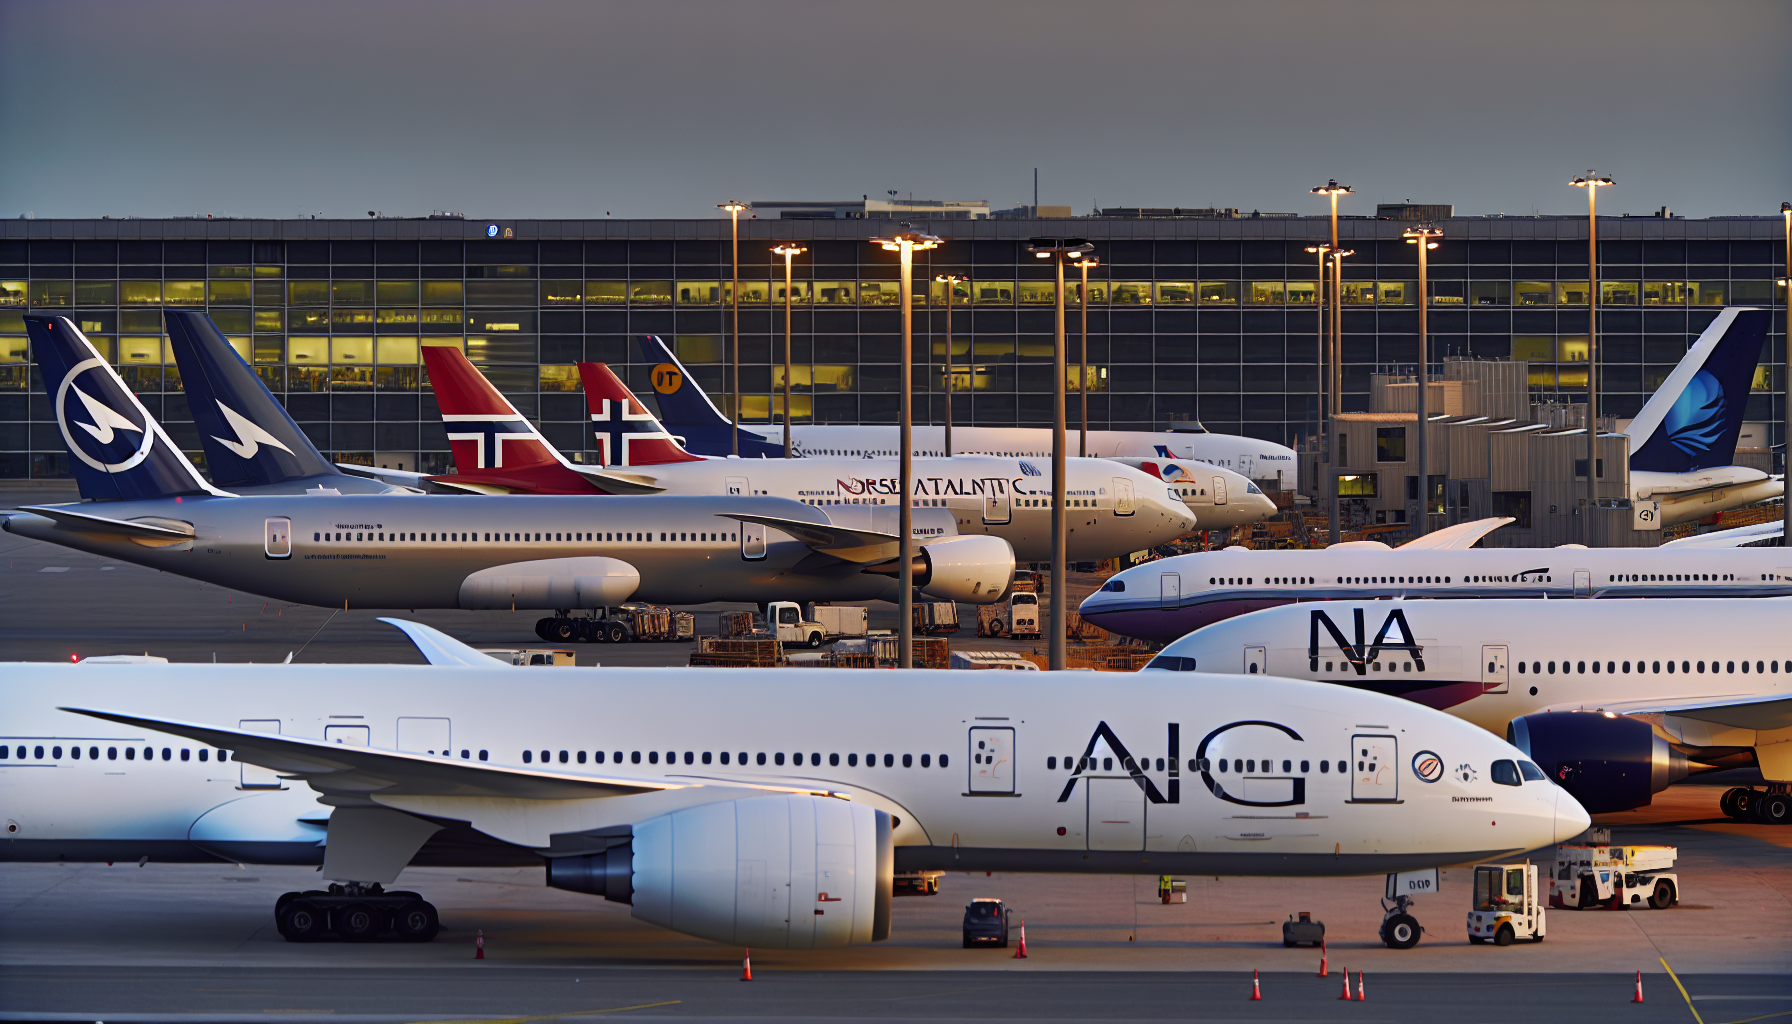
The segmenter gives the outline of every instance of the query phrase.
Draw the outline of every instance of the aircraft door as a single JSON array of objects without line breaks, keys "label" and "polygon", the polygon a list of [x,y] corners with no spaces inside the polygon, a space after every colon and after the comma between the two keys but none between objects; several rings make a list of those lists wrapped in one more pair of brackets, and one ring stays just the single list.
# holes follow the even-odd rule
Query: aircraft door
[{"label": "aircraft door", "polygon": [[[239,760],[240,778],[240,789],[282,789],[281,781],[273,770],[253,765]],[[248,732],[275,734],[281,734],[281,721],[277,719],[267,720],[239,720],[239,729]]]},{"label": "aircraft door", "polygon": [[1213,502],[1216,505],[1223,505],[1227,503],[1226,483],[1225,478],[1216,475],[1212,480]]},{"label": "aircraft door", "polygon": [[1007,727],[974,727],[969,732],[969,766],[970,778],[969,791],[973,794],[1013,794],[1015,790],[1014,773],[1014,729]]},{"label": "aircraft door", "polygon": [[986,481],[990,489],[983,501],[983,522],[988,525],[999,525],[1011,522],[1011,496],[1007,490],[1005,481],[990,479]]},{"label": "aircraft door", "polygon": [[274,517],[265,519],[264,548],[265,556],[271,559],[281,559],[290,558],[292,537],[290,518]]},{"label": "aircraft door", "polygon": [[1394,735],[1353,735],[1351,754],[1353,759],[1352,800],[1356,802],[1394,802],[1398,800],[1397,739]]},{"label": "aircraft door", "polygon": [[1482,650],[1483,673],[1482,682],[1484,693],[1508,693],[1509,684],[1508,649],[1505,645],[1483,645]]},{"label": "aircraft door", "polygon": [[1136,506],[1132,482],[1122,478],[1113,478],[1112,483],[1114,491],[1114,515],[1119,516],[1129,516],[1134,514]]},{"label": "aircraft door", "polygon": [[1176,573],[1162,573],[1160,577],[1160,610],[1176,610],[1180,603],[1180,575]]},{"label": "aircraft door", "polygon": [[743,560],[761,560],[765,558],[767,550],[766,527],[762,524],[740,522],[741,554]]},{"label": "aircraft door", "polygon": [[1588,598],[1592,597],[1591,571],[1587,570],[1576,569],[1574,573],[1574,598]]},{"label": "aircraft door", "polygon": [[1131,777],[1110,778],[1090,777],[1084,782],[1087,793],[1087,817],[1086,832],[1089,850],[1138,851],[1144,849],[1146,804],[1144,789]]},{"label": "aircraft door", "polygon": [[1244,646],[1243,671],[1247,674],[1266,674],[1266,648],[1262,646]]},{"label": "aircraft door", "polygon": [[397,722],[398,749],[403,752],[445,756],[451,756],[451,720],[447,718],[425,717],[400,717]]},{"label": "aircraft door", "polygon": [[724,493],[731,496],[747,496],[752,494],[749,478],[742,476],[730,476],[725,478],[725,488]]}]

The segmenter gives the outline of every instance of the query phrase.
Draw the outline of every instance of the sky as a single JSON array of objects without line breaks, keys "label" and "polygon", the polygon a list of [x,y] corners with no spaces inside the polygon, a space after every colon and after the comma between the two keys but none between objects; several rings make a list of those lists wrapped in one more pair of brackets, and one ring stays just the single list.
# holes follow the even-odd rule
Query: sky
[{"label": "sky", "polygon": [[1215,206],[1307,214],[1325,209],[1307,190],[1332,178],[1357,189],[1340,210],[1371,215],[1378,202],[1454,203],[1458,214],[1584,213],[1570,176],[1595,168],[1618,182],[1600,195],[1601,212],[1773,215],[1792,194],[1792,5],[1782,0],[1253,0],[1249,2],[858,0],[303,0],[0,0],[0,217],[418,215],[446,209],[475,218],[712,217],[723,200],[849,199],[894,189],[917,198],[987,200],[999,208],[1031,203],[1035,167],[1042,205]]}]

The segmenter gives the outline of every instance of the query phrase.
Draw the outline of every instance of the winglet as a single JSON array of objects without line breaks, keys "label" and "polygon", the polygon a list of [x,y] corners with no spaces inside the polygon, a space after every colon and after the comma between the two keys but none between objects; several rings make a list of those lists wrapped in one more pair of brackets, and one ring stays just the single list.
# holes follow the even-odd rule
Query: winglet
[{"label": "winglet", "polygon": [[583,384],[600,464],[606,466],[637,466],[702,461],[702,457],[690,454],[638,400],[605,363],[579,362],[578,367]]},{"label": "winglet", "polygon": [[486,667],[504,663],[469,646],[441,631],[423,624],[393,617],[379,617],[378,621],[384,622],[404,632],[429,664]]},{"label": "winglet", "polygon": [[1459,524],[1440,529],[1398,546],[1398,550],[1467,550],[1484,537],[1497,529],[1515,521],[1515,517],[1493,517]]}]

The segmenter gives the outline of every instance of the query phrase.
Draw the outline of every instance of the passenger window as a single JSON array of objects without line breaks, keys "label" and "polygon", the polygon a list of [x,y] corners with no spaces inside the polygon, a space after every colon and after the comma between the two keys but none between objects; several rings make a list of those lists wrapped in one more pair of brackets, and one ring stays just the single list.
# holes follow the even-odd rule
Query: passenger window
[{"label": "passenger window", "polygon": [[1300,762],[1300,771],[1304,774],[1309,772],[1309,761],[1304,760]]},{"label": "passenger window", "polygon": [[711,752],[706,751],[702,753],[701,759],[701,763],[706,765],[711,764]]},{"label": "passenger window", "polygon": [[775,765],[782,766],[785,762],[785,756],[782,752],[778,752],[773,755],[773,760]]},{"label": "passenger window", "polygon": [[761,752],[756,755],[756,764],[762,766],[766,764],[766,753]]},{"label": "passenger window", "polygon": [[[209,752],[206,748],[198,751],[198,757],[199,761],[203,762],[207,761]],[[97,758],[97,748],[92,748],[90,752],[90,756]]]},{"label": "passenger window", "polygon": [[931,766],[931,757],[927,754],[922,754],[920,757],[920,766],[923,768],[927,768]]},{"label": "passenger window", "polygon": [[859,758],[856,753],[849,753],[847,756],[847,763],[849,767],[857,767]]},{"label": "passenger window", "polygon": [[1496,784],[1511,786],[1521,786],[1521,778],[1516,764],[1510,760],[1499,760],[1492,763],[1490,774],[1491,780]]},{"label": "passenger window", "polygon": [[883,766],[887,768],[894,766],[894,755],[890,754],[883,754]]},{"label": "passenger window", "polygon": [[942,753],[939,757],[939,765],[942,769],[948,767],[948,755]]},{"label": "passenger window", "polygon": [[587,761],[587,753],[582,750],[577,753],[576,761],[580,764],[585,764]]},{"label": "passenger window", "polygon": [[[683,754],[683,764],[690,765],[694,763],[694,756],[693,752],[688,751]],[[707,756],[705,760],[707,763]]]},{"label": "passenger window", "polygon": [[533,757],[532,751],[528,750],[524,750],[522,753],[522,759],[525,764],[529,764],[532,763]]},{"label": "passenger window", "polygon": [[641,755],[639,751],[634,751],[630,753],[630,763],[635,764],[641,764]]},{"label": "passenger window", "polygon": [[913,766],[913,757],[909,754],[906,753],[902,755],[902,766],[908,768]]},{"label": "passenger window", "polygon": [[[1321,773],[1328,773],[1329,771],[1330,762],[1322,760],[1319,764],[1319,769]],[[1304,761],[1303,764],[1303,771],[1304,767]]]}]

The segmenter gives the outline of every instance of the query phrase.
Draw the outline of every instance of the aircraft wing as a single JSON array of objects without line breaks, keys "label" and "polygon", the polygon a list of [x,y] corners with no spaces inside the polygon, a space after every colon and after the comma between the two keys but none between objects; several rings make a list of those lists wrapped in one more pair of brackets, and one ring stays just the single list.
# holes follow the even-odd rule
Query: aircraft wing
[{"label": "aircraft wing", "polygon": [[405,633],[430,665],[445,665],[489,667],[493,664],[508,664],[467,645],[447,634],[423,624],[391,617],[379,617],[379,620],[395,627]]},{"label": "aircraft wing", "polygon": [[304,782],[323,794],[363,799],[372,796],[479,797],[509,799],[574,799],[620,796],[683,788],[682,784],[549,771],[331,743],[300,737],[258,733],[197,723],[151,718],[101,710],[66,707],[58,709],[147,730],[183,736],[202,744],[232,751],[234,758]]},{"label": "aircraft wing", "polygon": [[1757,543],[1782,536],[1784,524],[1780,519],[1772,522],[1751,525],[1687,537],[1665,543],[1662,548],[1683,548],[1706,549],[1735,548]]},{"label": "aircraft wing", "polygon": [[[1792,727],[1792,696],[1785,694],[1743,694],[1692,697],[1675,697],[1598,702],[1598,710],[1630,715],[1659,714],[1707,722],[1731,728],[1769,730]],[[1578,709],[1578,705],[1561,705],[1546,709],[1562,711]]]},{"label": "aircraft wing", "polygon": [[851,563],[869,563],[885,561],[896,555],[899,538],[893,534],[847,528],[829,523],[820,524],[778,517],[739,513],[717,513],[723,517],[761,525],[784,532],[818,552],[830,555]]},{"label": "aircraft wing", "polygon": [[191,525],[170,520],[123,520],[77,511],[65,507],[40,506],[22,506],[17,510],[51,519],[62,527],[78,531],[114,534],[162,540],[188,540],[194,538],[194,530]]},{"label": "aircraft wing", "polygon": [[1428,533],[1424,536],[1399,545],[1399,550],[1466,550],[1494,530],[1515,521],[1515,517],[1493,517],[1459,524]]}]

